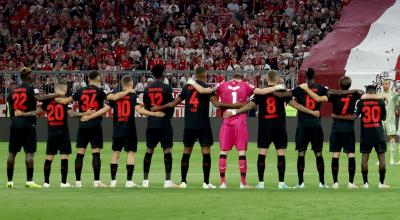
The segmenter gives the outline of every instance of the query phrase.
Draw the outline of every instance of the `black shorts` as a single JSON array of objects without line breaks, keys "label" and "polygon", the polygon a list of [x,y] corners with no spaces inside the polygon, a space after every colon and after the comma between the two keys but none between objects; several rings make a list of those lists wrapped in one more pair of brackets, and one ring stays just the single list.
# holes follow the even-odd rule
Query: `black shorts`
[{"label": "black shorts", "polygon": [[332,130],[330,138],[330,152],[341,152],[343,148],[343,152],[348,153],[355,153],[355,135],[354,131],[348,132],[339,132]]},{"label": "black shorts", "polygon": [[146,133],[146,144],[148,148],[155,148],[160,142],[162,148],[172,148],[173,146],[173,130],[171,125],[167,126],[169,127],[161,128],[147,128]]},{"label": "black shorts", "polygon": [[315,152],[321,152],[323,148],[323,131],[321,126],[313,127],[308,127],[298,126],[296,132],[296,141],[295,139],[296,145],[296,150],[299,151],[306,151],[309,143],[311,143],[312,149]]},{"label": "black shorts", "polygon": [[87,147],[89,143],[91,144],[91,148],[98,148],[102,149],[103,147],[103,135],[102,128],[100,127],[97,127],[93,128],[80,128],[78,129],[77,140],[77,148],[87,148]]},{"label": "black shorts", "polygon": [[49,155],[55,155],[59,152],[61,154],[67,154],[67,155],[72,153],[70,137],[69,136],[67,132],[66,134],[54,135],[49,135],[48,139],[47,140],[46,154]]},{"label": "black shorts", "polygon": [[387,145],[385,141],[381,141],[383,142],[373,143],[365,143],[361,142],[360,145],[360,152],[363,153],[371,153],[372,149],[375,148],[375,150],[378,154],[383,153],[385,153],[387,149]]},{"label": "black shorts", "polygon": [[268,149],[272,142],[275,146],[275,149],[285,149],[287,148],[288,140],[287,136],[286,125],[278,122],[279,123],[269,123],[261,122],[259,123],[258,134],[258,145],[257,143],[258,148],[264,148]]},{"label": "black shorts", "polygon": [[209,146],[207,147],[209,147],[213,145],[213,136],[211,128],[205,128],[201,129],[184,129],[183,139],[183,143],[185,147],[193,147],[197,139],[198,139],[199,142],[201,147]]},{"label": "black shorts", "polygon": [[27,153],[35,153],[37,148],[36,128],[32,127],[30,128],[12,128],[10,129],[9,150],[10,153],[18,153],[23,148],[26,154]]},{"label": "black shorts", "polygon": [[137,152],[137,137],[113,137],[112,148],[113,151],[122,151],[122,149],[127,152],[131,151],[133,152]]}]

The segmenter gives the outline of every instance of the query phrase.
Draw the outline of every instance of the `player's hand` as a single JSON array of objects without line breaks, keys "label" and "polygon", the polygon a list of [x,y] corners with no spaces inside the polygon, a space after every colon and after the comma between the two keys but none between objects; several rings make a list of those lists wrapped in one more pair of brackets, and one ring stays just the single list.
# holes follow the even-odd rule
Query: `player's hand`
[{"label": "player's hand", "polygon": [[231,118],[233,115],[233,113],[229,111],[226,111],[223,115],[224,118]]},{"label": "player's hand", "polygon": [[85,115],[81,117],[80,120],[80,121],[85,122],[90,120],[89,116],[87,115]]},{"label": "player's hand", "polygon": [[136,90],[133,88],[132,88],[128,90],[130,94],[131,93],[136,93]]},{"label": "player's hand", "polygon": [[286,90],[286,86],[283,84],[277,84],[279,85],[275,85],[276,92],[277,91],[281,91]]},{"label": "player's hand", "polygon": [[42,109],[39,108],[34,111],[35,116],[40,115],[38,114],[42,113]]},{"label": "player's hand", "polygon": [[160,109],[160,107],[158,106],[152,106],[151,109],[152,112],[158,112]]},{"label": "player's hand", "polygon": [[308,84],[306,83],[302,83],[304,84],[301,84],[298,86],[304,90],[308,89]]},{"label": "player's hand", "polygon": [[318,111],[313,111],[312,115],[315,117],[319,118],[320,116],[320,111],[316,110]]},{"label": "player's hand", "polygon": [[95,113],[96,113],[96,111],[92,109],[88,109],[84,114],[84,116],[89,116]]},{"label": "player's hand", "polygon": [[19,110],[16,110],[14,113],[15,116],[17,117],[22,116],[23,112]]},{"label": "player's hand", "polygon": [[237,102],[233,104],[232,103],[232,107],[236,109],[240,108],[246,105],[248,103],[244,102]]},{"label": "player's hand", "polygon": [[156,112],[154,113],[156,113],[156,117],[164,117],[165,115],[165,113],[160,111]]},{"label": "player's hand", "polygon": [[195,82],[191,77],[187,82],[188,85],[193,85]]}]

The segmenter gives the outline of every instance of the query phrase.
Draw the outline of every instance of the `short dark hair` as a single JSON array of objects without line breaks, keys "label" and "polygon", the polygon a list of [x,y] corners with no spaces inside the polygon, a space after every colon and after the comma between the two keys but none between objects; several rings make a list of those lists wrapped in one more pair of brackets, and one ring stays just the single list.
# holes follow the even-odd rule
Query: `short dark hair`
[{"label": "short dark hair", "polygon": [[204,77],[205,73],[206,73],[206,69],[203,67],[197,67],[195,71],[195,76],[198,77]]},{"label": "short dark hair", "polygon": [[339,81],[340,87],[343,90],[348,90],[351,86],[352,81],[350,77],[346,76],[342,76],[344,77],[341,77]]},{"label": "short dark hair", "polygon": [[367,87],[366,85],[366,93],[372,94],[376,93],[376,86],[372,85],[368,85]]},{"label": "short dark hair", "polygon": [[152,73],[155,78],[158,79],[162,78],[164,77],[163,73],[164,74],[165,69],[164,65],[158,64],[156,64],[156,66],[155,64],[151,70]]},{"label": "short dark hair", "polygon": [[20,72],[20,76],[23,81],[27,81],[30,78],[32,71],[31,69],[27,67],[22,67],[24,68],[21,68]]},{"label": "short dark hair", "polygon": [[91,73],[90,71],[89,78],[91,80],[95,80],[100,74],[100,72],[96,71],[92,71]]},{"label": "short dark hair", "polygon": [[312,68],[308,68],[308,70],[306,72],[306,77],[308,80],[312,80],[313,79],[315,74],[315,70]]},{"label": "short dark hair", "polygon": [[132,77],[128,75],[125,75],[125,76],[121,78],[121,82],[122,86],[126,86],[127,85],[133,81]]}]

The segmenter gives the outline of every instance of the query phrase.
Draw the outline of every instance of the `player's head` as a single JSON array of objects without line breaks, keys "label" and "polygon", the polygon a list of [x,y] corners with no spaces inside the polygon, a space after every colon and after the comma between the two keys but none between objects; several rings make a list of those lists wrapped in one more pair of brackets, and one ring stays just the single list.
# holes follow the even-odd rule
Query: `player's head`
[{"label": "player's head", "polygon": [[93,71],[89,73],[89,82],[90,84],[94,84],[99,85],[101,81],[101,77],[100,72],[96,71]]},{"label": "player's head", "polygon": [[243,75],[241,73],[235,72],[234,74],[233,72],[232,79],[239,80],[243,80]]},{"label": "player's head", "polygon": [[384,79],[382,83],[383,90],[385,91],[385,92],[390,90],[390,80],[386,79]]},{"label": "player's head", "polygon": [[197,67],[195,71],[195,78],[198,80],[202,80],[204,81],[206,77],[207,72],[205,68],[203,67]]},{"label": "player's head", "polygon": [[366,85],[366,93],[369,94],[376,94],[376,86],[372,85],[368,85],[367,87]]},{"label": "player's head", "polygon": [[133,80],[131,76],[127,75],[126,74],[123,78],[122,76],[121,82],[122,88],[125,89],[129,89],[133,88]]},{"label": "player's head", "polygon": [[352,81],[350,77],[346,76],[342,76],[344,77],[341,77],[339,81],[340,87],[343,90],[348,90],[351,86]]},{"label": "player's head", "polygon": [[165,68],[164,66],[160,64],[155,64],[157,65],[154,65],[151,71],[155,79],[162,79],[164,78],[164,74]]},{"label": "player's head", "polygon": [[30,68],[24,67],[20,70],[20,76],[22,81],[27,82],[32,82],[32,76],[31,78],[32,72],[32,70]]},{"label": "player's head", "polygon": [[308,71],[307,69],[305,76],[306,74],[306,78],[307,82],[313,82],[314,80],[314,78],[315,72],[313,68],[308,68]]},{"label": "player's head", "polygon": [[55,93],[58,94],[65,95],[67,93],[68,89],[68,85],[67,81],[63,80],[59,80],[61,81],[58,81],[55,87]]},{"label": "player's head", "polygon": [[277,72],[273,70],[272,70],[268,72],[267,81],[268,85],[276,85],[279,81],[279,76]]}]

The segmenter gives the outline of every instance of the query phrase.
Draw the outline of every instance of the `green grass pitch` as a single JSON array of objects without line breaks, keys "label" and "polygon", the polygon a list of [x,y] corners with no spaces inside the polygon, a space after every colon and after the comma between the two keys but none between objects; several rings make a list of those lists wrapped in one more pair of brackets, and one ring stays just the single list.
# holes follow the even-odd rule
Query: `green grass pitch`
[{"label": "green grass pitch", "polygon": [[[227,180],[228,190],[203,190],[201,186],[203,178],[202,174],[200,149],[196,145],[191,158],[188,179],[188,189],[163,189],[164,170],[161,149],[156,149],[150,173],[150,189],[137,188],[129,189],[124,188],[125,178],[125,154],[122,155],[118,175],[118,188],[95,189],[91,187],[92,181],[91,154],[86,154],[83,175],[83,188],[60,189],[60,166],[59,157],[53,162],[51,180],[52,187],[48,189],[24,189],[25,169],[23,152],[17,156],[14,183],[17,188],[11,189],[4,188],[6,181],[6,172],[7,143],[2,142],[0,146],[0,219],[168,219],[314,219],[399,219],[398,208],[400,204],[399,195],[400,191],[399,166],[387,166],[387,181],[393,188],[386,190],[377,190],[378,176],[375,154],[371,156],[370,167],[370,190],[350,190],[346,188],[348,177],[346,156],[341,156],[339,176],[342,189],[336,190],[330,189],[322,190],[317,187],[318,177],[315,166],[315,158],[310,150],[306,156],[305,184],[306,188],[302,190],[288,190],[282,191],[277,189],[276,153],[273,148],[267,157],[265,182],[267,188],[263,190],[239,190],[239,175],[236,152],[232,151],[228,158]],[[286,181],[290,186],[294,186],[297,180],[296,167],[296,155],[293,144],[289,145],[287,156]],[[255,144],[251,142],[248,153],[248,183],[254,186],[257,182],[256,160],[257,152]],[[38,183],[43,184],[43,168],[45,144],[40,142],[35,160],[35,173],[34,180]],[[110,143],[106,143],[102,155],[102,181],[108,184],[110,180],[109,167],[111,156]],[[180,183],[180,162],[183,144],[176,143],[173,149],[173,181]],[[142,164],[145,146],[141,142],[136,158],[134,181],[140,185],[142,181]],[[218,186],[219,181],[218,168],[218,144],[212,150],[212,161],[211,182]],[[332,184],[330,165],[331,160],[325,144],[325,156],[326,180],[328,184]],[[74,184],[74,163],[75,155],[72,155],[69,166],[69,182]],[[357,172],[355,180],[359,186],[362,181],[360,170],[360,155],[357,153]]]}]

